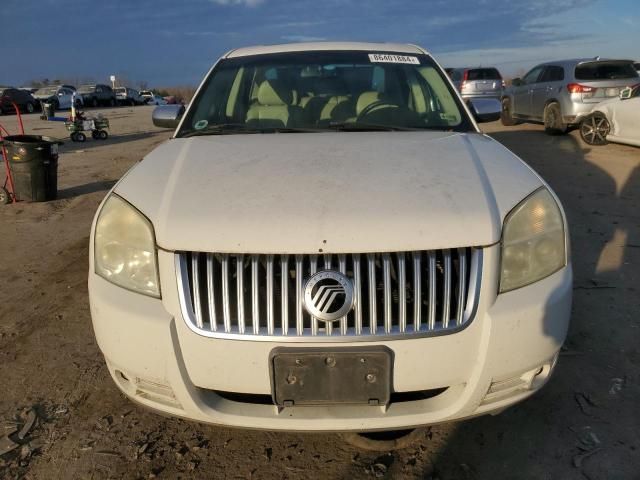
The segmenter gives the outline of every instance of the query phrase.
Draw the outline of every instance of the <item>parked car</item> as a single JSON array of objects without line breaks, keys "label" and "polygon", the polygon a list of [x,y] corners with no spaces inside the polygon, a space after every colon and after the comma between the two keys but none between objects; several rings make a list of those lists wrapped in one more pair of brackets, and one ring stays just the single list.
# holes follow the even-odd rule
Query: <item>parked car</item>
[{"label": "parked car", "polygon": [[95,335],[116,385],[130,398],[157,411],[219,425],[277,430],[344,431],[403,429],[500,411],[536,392],[550,378],[566,334],[571,310],[572,278],[566,222],[560,202],[547,184],[515,155],[480,130],[476,122],[498,120],[501,102],[485,98],[470,100],[475,119],[434,59],[421,47],[395,44],[319,43],[254,47],[234,50],[219,60],[186,110],[181,104],[155,107],[154,125],[176,129],[171,140],[155,148],[110,191],[95,215],[90,242],[89,294]]},{"label": "parked car", "polygon": [[640,71],[640,62],[636,62],[635,64],[634,62],[634,68],[638,71]]},{"label": "parked car", "polygon": [[457,89],[459,90],[463,98],[492,98],[501,99],[504,86],[504,82],[501,75],[497,69],[492,67],[477,67],[475,68],[454,68],[449,75]]},{"label": "parked car", "polygon": [[81,95],[77,95],[75,91],[63,86],[54,85],[41,88],[36,91],[33,96],[39,102],[45,102],[52,103],[56,109],[70,109],[75,99],[75,103],[76,107],[82,106],[83,104]]},{"label": "parked car", "polygon": [[140,92],[141,97],[144,99],[146,104],[151,105],[166,105],[167,103],[165,99],[151,91],[144,90]]},{"label": "parked car", "polygon": [[137,105],[141,105],[145,103],[145,100],[142,98],[137,90],[127,87],[116,87],[115,92],[116,98],[118,103],[122,105],[129,105],[133,106]]},{"label": "parked car", "polygon": [[114,92],[110,86],[101,84],[91,84],[89,85],[81,85],[77,91],[80,95],[85,106],[89,106],[96,107],[100,105],[109,106],[116,106],[116,97]]},{"label": "parked car", "polygon": [[30,87],[26,86],[24,87],[20,87],[19,90],[23,90],[28,92],[31,94],[35,93],[39,88],[40,87]]},{"label": "parked car", "polygon": [[598,103],[608,99],[617,97],[622,89],[640,82],[638,73],[630,60],[607,60],[597,57],[589,59],[567,60],[543,63],[530,70],[522,79],[517,78],[512,81],[512,86],[506,90],[502,100],[502,123],[507,126],[515,124],[520,121],[525,121],[544,124],[546,133],[557,134],[565,133],[569,127],[576,126],[591,110]]},{"label": "parked car", "polygon": [[12,87],[0,87],[0,114],[16,112],[13,103],[15,103],[21,111],[28,113],[33,113],[35,110],[38,104],[37,100],[28,92],[23,90]]},{"label": "parked car", "polygon": [[609,142],[628,144],[640,147],[640,84],[634,88],[627,88],[620,93],[619,97],[602,102],[596,105],[588,116],[583,119],[580,126],[580,133],[583,140],[590,145],[603,145]]}]

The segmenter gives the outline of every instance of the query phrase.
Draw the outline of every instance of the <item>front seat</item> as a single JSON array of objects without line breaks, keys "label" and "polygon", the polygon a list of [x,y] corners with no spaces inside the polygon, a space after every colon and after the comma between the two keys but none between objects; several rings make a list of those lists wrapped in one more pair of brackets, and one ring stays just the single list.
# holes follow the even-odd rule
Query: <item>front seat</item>
[{"label": "front seat", "polygon": [[276,80],[265,80],[259,85],[257,96],[257,101],[249,109],[247,113],[246,122],[248,126],[259,128],[285,128],[289,126],[295,126],[300,116],[301,108],[294,105],[296,98],[294,91],[289,88],[283,83]]}]

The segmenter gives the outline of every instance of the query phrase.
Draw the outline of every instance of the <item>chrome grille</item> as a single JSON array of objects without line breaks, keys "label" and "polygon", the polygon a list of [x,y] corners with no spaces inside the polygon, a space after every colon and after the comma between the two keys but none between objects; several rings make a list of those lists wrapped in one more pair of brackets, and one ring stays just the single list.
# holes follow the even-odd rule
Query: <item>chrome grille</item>
[{"label": "chrome grille", "polygon": [[[400,337],[404,338],[452,333],[465,327],[473,318],[481,277],[482,250],[474,248],[461,248],[414,252],[308,255],[236,254],[185,252],[175,254],[181,305],[188,326],[197,333],[207,336],[250,340],[309,341],[373,340]],[[325,322],[308,314],[303,305],[305,280],[320,270],[337,270],[351,279],[354,289],[354,308],[345,316],[334,322]]]}]

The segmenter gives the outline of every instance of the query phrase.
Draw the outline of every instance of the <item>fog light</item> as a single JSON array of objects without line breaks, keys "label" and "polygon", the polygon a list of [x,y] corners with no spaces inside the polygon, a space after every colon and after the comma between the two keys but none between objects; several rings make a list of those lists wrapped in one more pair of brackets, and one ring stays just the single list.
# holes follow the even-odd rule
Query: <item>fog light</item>
[{"label": "fog light", "polygon": [[515,376],[500,380],[493,380],[484,398],[480,404],[483,405],[495,402],[529,391],[537,390],[547,381],[554,366],[557,360],[557,356],[550,362]]},{"label": "fog light", "polygon": [[177,400],[173,391],[170,386],[144,379],[137,377],[135,380],[135,387],[136,385],[135,395],[141,398],[173,408],[177,408],[182,409],[181,405]]}]

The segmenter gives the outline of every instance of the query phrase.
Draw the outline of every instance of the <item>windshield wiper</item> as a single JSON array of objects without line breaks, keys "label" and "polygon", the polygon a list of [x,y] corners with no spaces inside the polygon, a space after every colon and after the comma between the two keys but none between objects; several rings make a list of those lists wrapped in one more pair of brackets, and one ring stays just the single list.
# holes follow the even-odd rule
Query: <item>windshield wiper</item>
[{"label": "windshield wiper", "polygon": [[248,128],[246,124],[236,123],[227,123],[223,124],[213,124],[198,130],[194,130],[184,133],[180,138],[185,138],[195,136],[201,136],[221,134],[242,133],[260,133],[258,129]]},{"label": "windshield wiper", "polygon": [[424,129],[421,127],[416,128],[410,127],[396,126],[358,122],[333,122],[329,124],[329,129],[334,129],[337,131],[418,131]]},{"label": "windshield wiper", "polygon": [[180,136],[183,138],[206,135],[233,134],[241,134],[246,133],[250,134],[267,133],[310,133],[317,132],[317,129],[316,129],[281,127],[263,127],[261,128],[248,126],[242,123],[227,123],[223,124],[213,124],[199,130],[192,130]]}]

